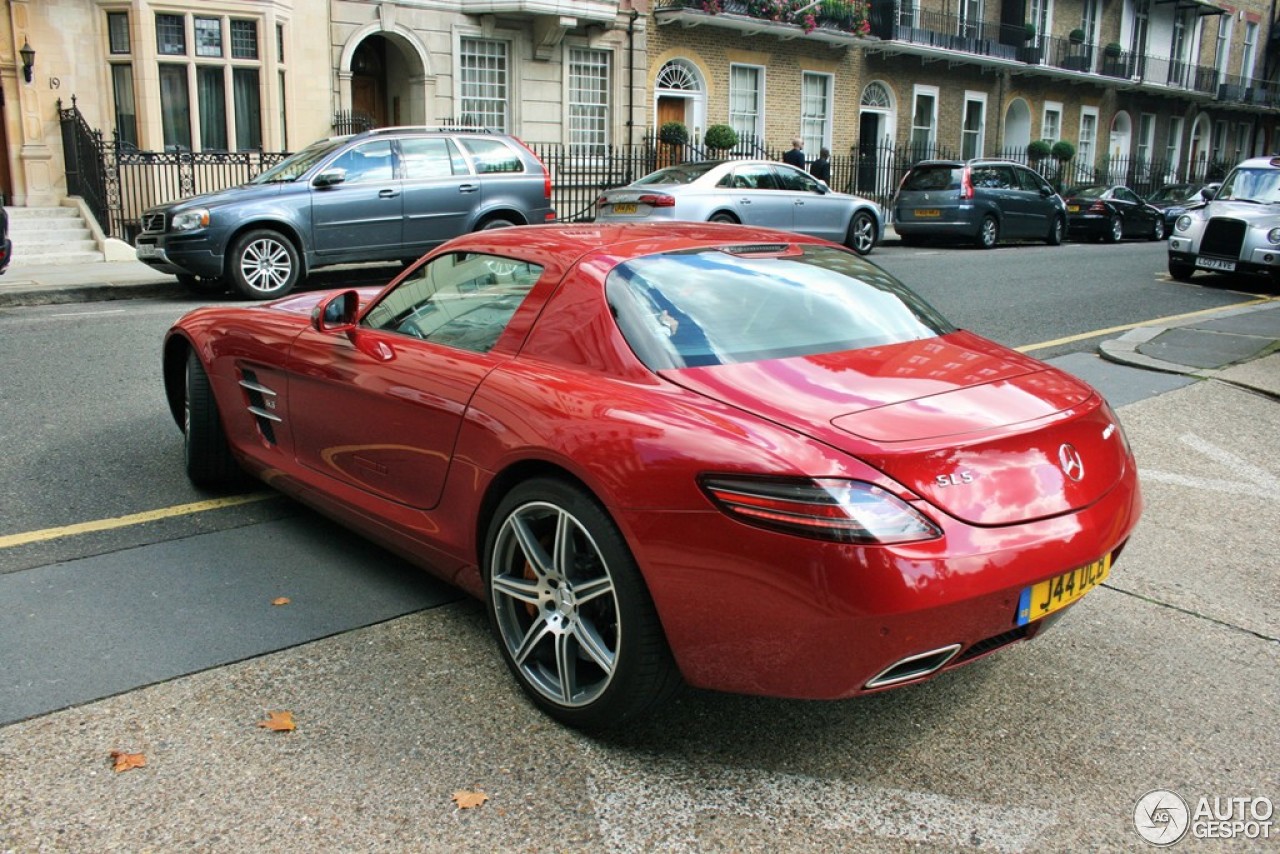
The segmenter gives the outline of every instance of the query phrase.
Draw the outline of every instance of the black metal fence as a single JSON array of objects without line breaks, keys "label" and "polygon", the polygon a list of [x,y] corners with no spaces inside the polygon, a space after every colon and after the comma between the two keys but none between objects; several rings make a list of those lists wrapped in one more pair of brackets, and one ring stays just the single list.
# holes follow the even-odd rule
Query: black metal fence
[{"label": "black metal fence", "polygon": [[[288,156],[282,152],[153,152],[133,150],[117,141],[105,142],[100,132],[90,130],[72,101],[71,109],[60,108],[69,194],[82,196],[107,234],[131,242],[140,230],[140,214],[153,205],[244,183]],[[785,149],[745,138],[731,151],[712,151],[693,142],[677,145],[662,143],[651,129],[639,144],[616,146],[575,146],[553,143],[530,145],[552,174],[553,204],[561,221],[589,221],[594,215],[595,202],[603,191],[627,184],[661,167],[704,159],[753,158],[780,160]],[[1123,184],[1145,196],[1164,184],[1220,180],[1229,170],[1229,163],[1202,160],[1177,164],[1146,158],[1113,158],[1096,161],[1031,159],[1024,149],[985,154],[1036,167],[1059,191],[1083,183]],[[924,159],[959,157],[959,151],[939,145],[917,146],[881,142],[855,145],[849,151],[831,156],[831,187],[865,196],[888,208],[898,185],[911,166]]]}]

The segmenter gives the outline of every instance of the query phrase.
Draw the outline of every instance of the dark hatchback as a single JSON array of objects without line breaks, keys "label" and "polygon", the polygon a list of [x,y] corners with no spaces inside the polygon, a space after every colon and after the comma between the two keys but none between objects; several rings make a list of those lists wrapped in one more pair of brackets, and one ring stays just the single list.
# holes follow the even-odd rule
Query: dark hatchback
[{"label": "dark hatchback", "polygon": [[1152,240],[1163,240],[1167,234],[1163,211],[1146,202],[1129,188],[1117,185],[1092,184],[1074,187],[1064,192],[1071,235],[1114,243],[1124,238],[1140,238]]},{"label": "dark hatchback", "polygon": [[244,185],[151,208],[142,215],[142,232],[135,242],[137,258],[156,269],[176,275],[181,283],[199,289],[229,285],[248,299],[272,299],[288,293],[311,269],[336,264],[382,261],[412,261],[450,238],[476,230],[553,221],[551,174],[533,152],[515,137],[486,131],[400,127],[317,141]]},{"label": "dark hatchback", "polygon": [[917,163],[903,178],[893,204],[895,230],[904,243],[911,245],[935,238],[971,241],[981,248],[992,248],[1002,239],[1042,240],[1051,245],[1061,244],[1066,228],[1066,211],[1062,200],[1045,179],[1032,169],[1010,161],[974,160],[967,161],[934,160]]}]

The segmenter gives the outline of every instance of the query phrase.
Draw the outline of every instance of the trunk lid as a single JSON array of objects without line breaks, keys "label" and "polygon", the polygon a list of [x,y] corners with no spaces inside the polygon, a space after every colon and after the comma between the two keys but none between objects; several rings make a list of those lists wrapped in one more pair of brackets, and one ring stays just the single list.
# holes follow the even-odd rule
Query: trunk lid
[{"label": "trunk lid", "polygon": [[962,331],[944,337],[832,354],[665,372],[666,378],[690,390],[750,412],[857,456],[960,520],[992,527],[1059,515],[1090,505],[1112,488],[1126,470],[1127,450],[1106,406],[1089,386],[1068,374],[973,335]]}]

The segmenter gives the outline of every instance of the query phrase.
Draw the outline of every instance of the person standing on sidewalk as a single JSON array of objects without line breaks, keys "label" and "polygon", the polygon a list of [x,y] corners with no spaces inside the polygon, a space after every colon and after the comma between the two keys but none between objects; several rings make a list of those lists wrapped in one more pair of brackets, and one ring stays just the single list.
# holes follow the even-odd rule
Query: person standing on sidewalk
[{"label": "person standing on sidewalk", "polygon": [[792,140],[792,148],[783,154],[782,159],[784,162],[801,169],[806,169],[806,161],[803,150],[803,140],[797,137]]},{"label": "person standing on sidewalk", "polygon": [[822,146],[819,157],[810,165],[809,170],[812,176],[830,185],[830,152],[828,148]]}]

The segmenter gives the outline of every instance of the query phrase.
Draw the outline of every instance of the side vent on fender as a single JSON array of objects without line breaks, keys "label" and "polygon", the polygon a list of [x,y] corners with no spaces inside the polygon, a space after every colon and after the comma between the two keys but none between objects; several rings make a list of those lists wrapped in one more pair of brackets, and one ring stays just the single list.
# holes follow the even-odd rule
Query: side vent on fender
[{"label": "side vent on fender", "polygon": [[259,382],[254,371],[242,368],[239,384],[246,393],[248,411],[254,416],[260,432],[265,441],[273,445],[277,444],[273,424],[281,422],[281,418],[275,414],[277,399],[277,395],[275,391]]}]

